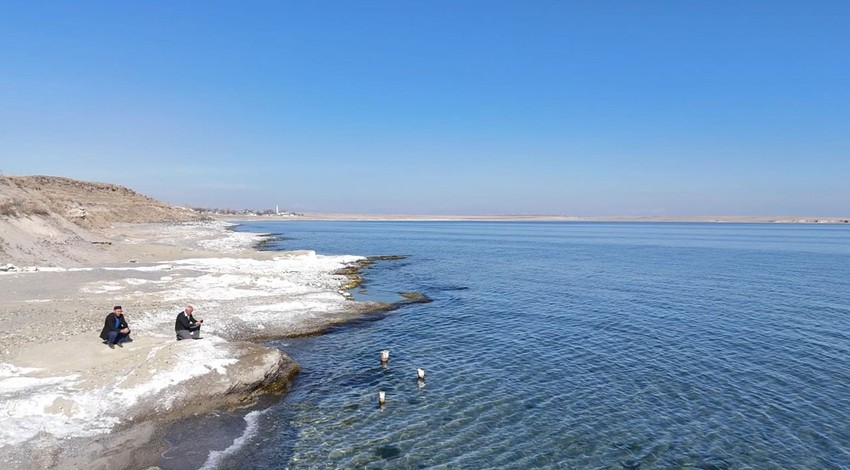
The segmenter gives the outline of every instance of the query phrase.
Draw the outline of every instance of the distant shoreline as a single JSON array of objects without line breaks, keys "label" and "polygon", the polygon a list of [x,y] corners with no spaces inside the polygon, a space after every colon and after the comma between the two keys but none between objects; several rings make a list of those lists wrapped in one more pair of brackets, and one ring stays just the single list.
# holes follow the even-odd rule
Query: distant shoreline
[{"label": "distant shoreline", "polygon": [[665,216],[609,216],[605,217],[538,215],[432,215],[333,213],[312,213],[292,214],[288,213],[279,215],[215,214],[215,218],[225,220],[271,220],[292,221],[297,220],[320,221],[419,221],[427,222],[444,221],[475,221],[498,222],[534,221],[547,222],[677,222],[706,223],[786,223],[809,224],[850,224],[850,217],[806,217],[738,216],[693,216],[687,217]]}]

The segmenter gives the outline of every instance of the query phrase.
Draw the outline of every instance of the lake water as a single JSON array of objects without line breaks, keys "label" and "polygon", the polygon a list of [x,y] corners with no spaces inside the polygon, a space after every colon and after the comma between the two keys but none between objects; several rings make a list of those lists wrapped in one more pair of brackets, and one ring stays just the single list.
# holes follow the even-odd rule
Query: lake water
[{"label": "lake water", "polygon": [[[850,459],[850,227],[842,225],[445,222],[251,222],[238,229],[282,234],[269,249],[312,249],[324,254],[407,255],[405,260],[383,261],[365,270],[366,284],[354,294],[363,299],[397,300],[400,291],[422,291],[434,300],[331,330],[322,336],[269,343],[288,352],[304,368],[286,398],[246,416],[223,418],[216,425],[242,436],[237,444],[207,460],[207,466],[221,469],[310,468],[550,468],[849,469]],[[378,363],[380,349],[392,350],[387,368]],[[417,367],[427,371],[424,386],[415,379]],[[386,406],[377,406],[378,390],[387,392]]]}]

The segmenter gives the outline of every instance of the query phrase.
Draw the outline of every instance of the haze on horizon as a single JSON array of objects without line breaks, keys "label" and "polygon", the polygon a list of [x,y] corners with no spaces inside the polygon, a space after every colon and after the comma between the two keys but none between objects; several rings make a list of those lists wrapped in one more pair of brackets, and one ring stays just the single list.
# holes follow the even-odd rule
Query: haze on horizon
[{"label": "haze on horizon", "polygon": [[44,174],[117,183],[171,203],[203,207],[274,208],[308,212],[443,214],[545,214],[587,216],[807,215],[847,216],[850,198],[850,3],[837,1],[795,2],[628,2],[602,1],[474,1],[282,2],[276,1],[2,2],[0,10],[0,171],[9,174]]}]

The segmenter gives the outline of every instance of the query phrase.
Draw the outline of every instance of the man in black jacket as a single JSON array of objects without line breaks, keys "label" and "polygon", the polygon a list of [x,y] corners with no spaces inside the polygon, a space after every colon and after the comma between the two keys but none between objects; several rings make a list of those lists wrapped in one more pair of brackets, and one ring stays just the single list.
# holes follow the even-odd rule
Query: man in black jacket
[{"label": "man in black jacket", "polygon": [[195,319],[192,314],[193,312],[193,307],[189,305],[182,311],[177,316],[175,324],[175,329],[177,340],[190,339],[201,339],[200,334],[200,329],[204,319]]},{"label": "man in black jacket", "polygon": [[107,315],[104,326],[99,336],[104,340],[112,350],[116,344],[122,348],[121,342],[130,335],[130,329],[123,315],[123,311],[121,306],[115,306],[112,312]]}]

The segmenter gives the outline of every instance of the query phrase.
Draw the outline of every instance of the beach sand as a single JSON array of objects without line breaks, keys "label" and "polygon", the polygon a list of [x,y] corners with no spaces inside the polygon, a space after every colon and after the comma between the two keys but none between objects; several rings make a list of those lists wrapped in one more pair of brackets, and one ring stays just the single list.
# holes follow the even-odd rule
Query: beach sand
[{"label": "beach sand", "polygon": [[[44,265],[17,265],[0,274],[0,408],[4,424],[0,429],[0,468],[146,468],[155,464],[164,447],[161,437],[168,424],[187,416],[252,403],[258,396],[285,390],[299,367],[281,351],[258,344],[257,340],[312,333],[347,320],[377,306],[350,301],[341,287],[348,277],[333,273],[363,259],[355,256],[320,256],[311,251],[285,252],[259,252],[252,248],[262,237],[228,230],[226,222],[212,221],[171,224],[118,224],[103,234],[102,242],[76,250],[72,261],[58,255]],[[113,305],[122,305],[131,328],[133,341],[111,350],[97,337]],[[188,304],[194,305],[196,316],[205,318],[201,341],[175,341],[173,326],[176,315]]]}]

